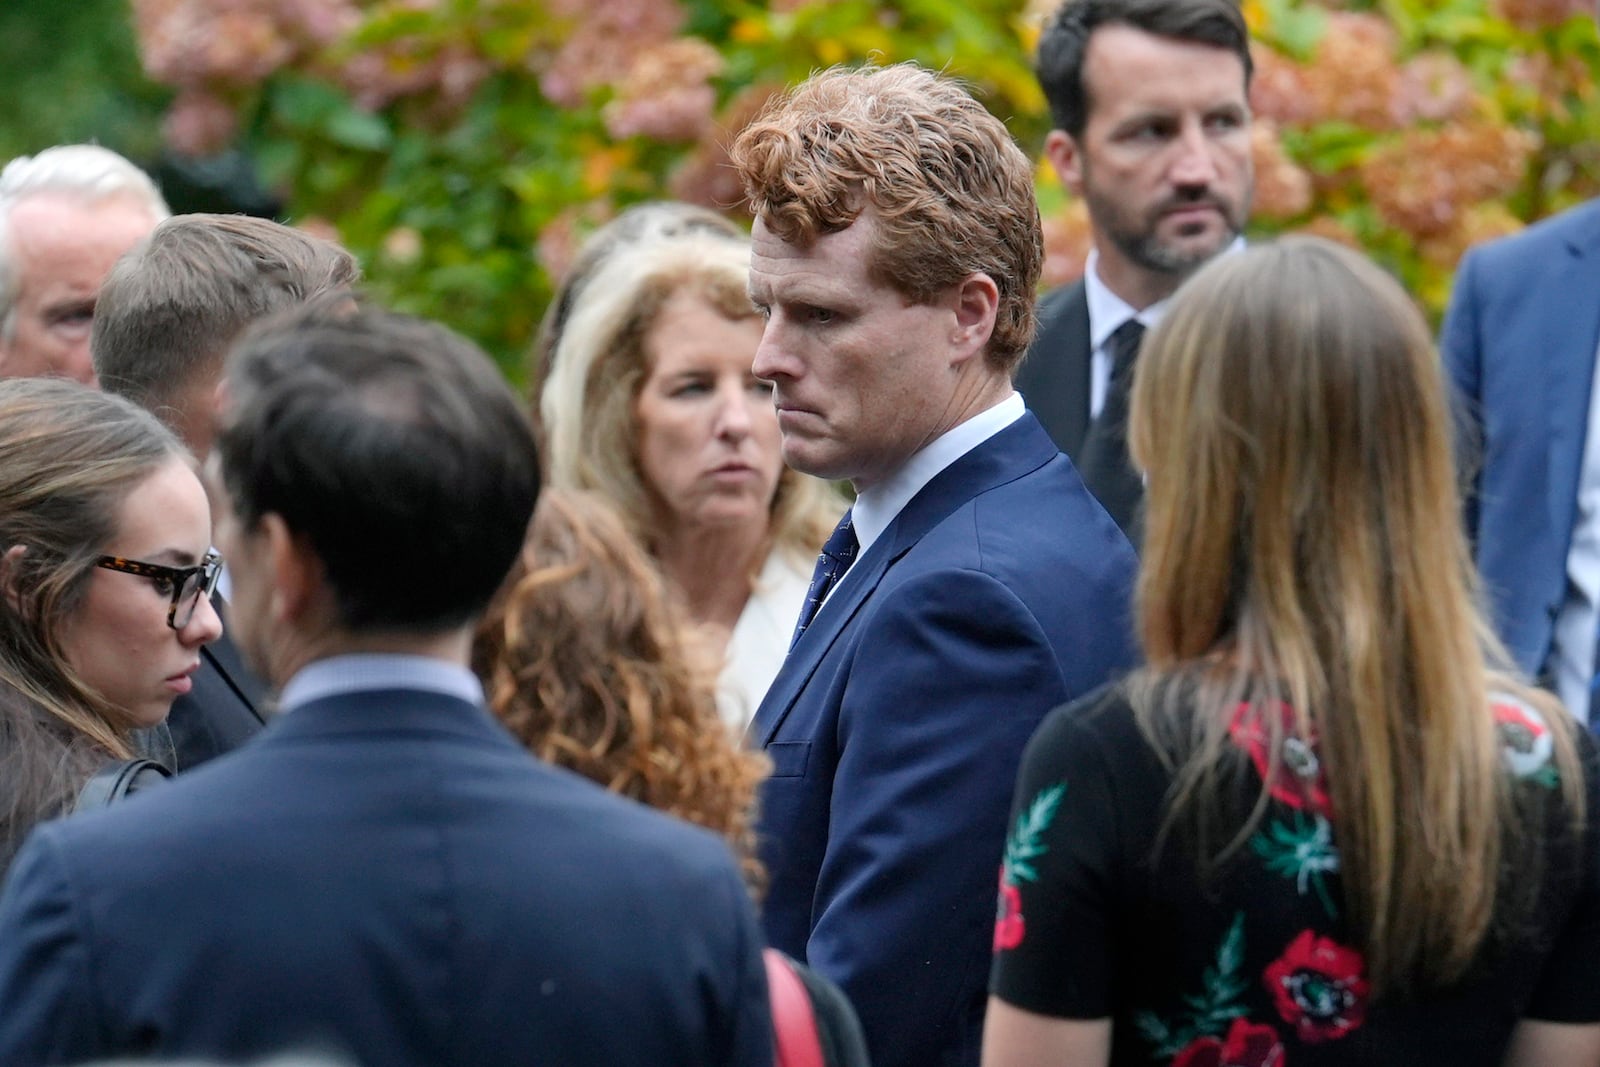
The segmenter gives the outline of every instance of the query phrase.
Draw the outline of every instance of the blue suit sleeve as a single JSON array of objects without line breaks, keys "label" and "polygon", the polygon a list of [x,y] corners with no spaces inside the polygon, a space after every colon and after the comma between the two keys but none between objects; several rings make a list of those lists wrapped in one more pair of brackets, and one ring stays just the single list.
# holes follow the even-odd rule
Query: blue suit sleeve
[{"label": "blue suit sleeve", "polygon": [[57,852],[50,827],[35,832],[17,856],[0,897],[0,1037],[0,1062],[12,1067],[82,1062],[110,1050],[100,1047],[94,998],[89,978],[88,949],[80,924],[80,913]]},{"label": "blue suit sleeve", "polygon": [[856,663],[843,695],[839,724],[841,756],[834,781],[827,845],[819,876],[807,962],[842,986],[858,1010],[876,1067],[922,1067],[943,1062],[952,1048],[968,1049],[975,1064],[993,927],[993,904],[1012,784],[1023,747],[1045,713],[1068,697],[1051,643],[1032,614],[1004,584],[978,571],[940,571],[885,591],[863,623]]},{"label": "blue suit sleeve", "polygon": [[1479,323],[1479,256],[1470,252],[1460,263],[1440,335],[1440,352],[1455,423],[1458,468],[1462,473],[1464,525],[1469,540],[1476,543],[1478,531],[1477,508],[1483,449],[1483,429],[1480,415],[1482,362],[1481,333]]}]

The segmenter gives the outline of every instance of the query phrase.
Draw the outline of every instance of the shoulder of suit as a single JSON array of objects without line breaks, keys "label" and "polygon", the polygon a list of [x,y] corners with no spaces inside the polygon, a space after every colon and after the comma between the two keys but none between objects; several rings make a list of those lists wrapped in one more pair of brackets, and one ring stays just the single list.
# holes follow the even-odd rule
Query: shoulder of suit
[{"label": "shoulder of suit", "polygon": [[1474,258],[1492,265],[1507,260],[1516,260],[1526,256],[1543,256],[1569,244],[1583,249],[1600,251],[1600,197],[1536,222],[1522,231],[1484,243],[1470,250],[1468,254]]},{"label": "shoulder of suit", "polygon": [[[972,555],[971,567],[1029,581],[1038,578],[1051,584],[1066,571],[1085,581],[1134,568],[1132,549],[1117,550],[1127,543],[1115,525],[1082,489],[1082,482],[1065,460],[1046,463],[979,492],[939,523],[924,539],[939,552],[962,551]],[[1011,561],[996,571],[995,566],[1000,559]]]},{"label": "shoulder of suit", "polygon": [[1041,317],[1057,314],[1063,309],[1077,302],[1086,302],[1086,284],[1080,277],[1077,281],[1052,289],[1039,298],[1037,304],[1038,312]]}]

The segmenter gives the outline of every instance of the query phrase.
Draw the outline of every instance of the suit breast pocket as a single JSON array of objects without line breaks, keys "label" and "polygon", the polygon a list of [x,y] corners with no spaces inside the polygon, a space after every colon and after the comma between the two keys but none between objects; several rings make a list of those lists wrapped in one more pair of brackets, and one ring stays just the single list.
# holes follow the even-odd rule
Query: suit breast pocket
[{"label": "suit breast pocket", "polygon": [[770,742],[764,750],[772,763],[771,778],[803,777],[806,770],[812,743],[808,741]]}]

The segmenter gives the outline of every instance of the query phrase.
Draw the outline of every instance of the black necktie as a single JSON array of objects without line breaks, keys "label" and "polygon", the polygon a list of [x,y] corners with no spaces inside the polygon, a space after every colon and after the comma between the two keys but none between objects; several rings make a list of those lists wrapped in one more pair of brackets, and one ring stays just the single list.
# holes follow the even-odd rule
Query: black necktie
[{"label": "black necktie", "polygon": [[829,591],[843,575],[855,558],[859,545],[853,526],[852,513],[847,511],[823,547],[816,563],[807,594],[790,646],[791,651],[813,619]]},{"label": "black necktie", "polygon": [[1078,466],[1086,485],[1130,538],[1134,537],[1136,516],[1143,492],[1142,480],[1133,469],[1128,453],[1126,434],[1129,408],[1129,396],[1137,354],[1146,328],[1135,319],[1129,319],[1114,332],[1108,342],[1112,365],[1108,389],[1101,411],[1091,426],[1080,452]]}]

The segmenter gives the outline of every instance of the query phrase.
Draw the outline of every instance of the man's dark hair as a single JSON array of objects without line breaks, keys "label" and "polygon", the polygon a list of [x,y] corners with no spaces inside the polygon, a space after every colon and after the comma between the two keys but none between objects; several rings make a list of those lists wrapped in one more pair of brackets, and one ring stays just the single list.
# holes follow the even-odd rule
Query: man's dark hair
[{"label": "man's dark hair", "polygon": [[1091,34],[1102,25],[1123,24],[1156,36],[1217,47],[1234,53],[1242,64],[1247,88],[1253,69],[1249,48],[1249,32],[1236,0],[1066,0],[1045,25],[1036,52],[1035,72],[1050,105],[1053,124],[1076,140],[1082,136],[1092,104],[1083,77],[1083,67]]},{"label": "man's dark hair", "polygon": [[91,342],[93,364],[101,387],[129,398],[173,423],[164,407],[180,397],[184,389],[200,375],[215,379],[227,347],[250,323],[331,292],[347,290],[359,280],[360,270],[351,254],[338,245],[269,220],[240,215],[188,214],[167,219],[113,267],[98,296]]},{"label": "man's dark hair", "polygon": [[230,354],[224,379],[226,402],[216,446],[225,488],[247,536],[267,513],[274,514],[321,559],[342,627],[352,631],[439,632],[480,615],[520,551],[540,486],[539,462],[530,421],[499,371],[475,345],[439,325],[389,312],[323,301],[253,327]]}]

